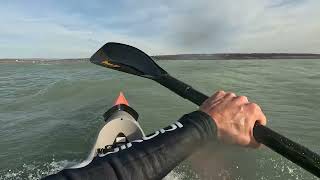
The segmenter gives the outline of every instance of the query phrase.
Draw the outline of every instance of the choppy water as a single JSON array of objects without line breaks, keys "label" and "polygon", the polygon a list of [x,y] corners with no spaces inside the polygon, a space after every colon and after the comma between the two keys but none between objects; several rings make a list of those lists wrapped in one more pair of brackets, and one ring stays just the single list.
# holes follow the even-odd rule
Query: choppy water
[{"label": "choppy water", "polygon": [[[151,132],[165,126],[179,118],[182,114],[195,110],[196,106],[184,100],[152,81],[109,70],[86,63],[81,64],[57,65],[0,65],[0,179],[35,179],[60,170],[64,167],[79,162],[85,158],[90,149],[98,129],[103,123],[101,115],[108,109],[116,97],[119,91],[124,91],[126,96],[130,103],[140,114],[140,122],[147,133]],[[175,76],[204,92],[210,94],[219,89],[236,92],[238,94],[249,96],[249,99],[261,105],[269,120],[268,126],[315,151],[320,154],[320,60],[290,60],[272,61],[264,60],[260,61],[165,61],[158,62],[162,67]],[[254,150],[210,144],[206,149],[197,153],[174,170],[168,179],[308,179],[317,179],[310,174],[265,147],[258,150]]]}]

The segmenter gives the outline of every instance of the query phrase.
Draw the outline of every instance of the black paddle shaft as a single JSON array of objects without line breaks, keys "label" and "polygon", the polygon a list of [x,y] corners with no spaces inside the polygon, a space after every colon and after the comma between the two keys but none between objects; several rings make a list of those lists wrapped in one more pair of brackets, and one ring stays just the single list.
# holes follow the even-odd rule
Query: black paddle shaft
[{"label": "black paddle shaft", "polygon": [[[279,134],[265,126],[256,123],[253,132],[255,139],[259,142],[263,144],[285,157],[318,177],[320,177],[320,156],[301,145],[292,141],[289,139]],[[166,74],[153,80],[158,82],[162,85],[173,91],[177,94],[184,98],[189,100],[194,103],[200,106],[200,105],[209,97],[194,89],[190,86],[176,79],[168,74]]]}]

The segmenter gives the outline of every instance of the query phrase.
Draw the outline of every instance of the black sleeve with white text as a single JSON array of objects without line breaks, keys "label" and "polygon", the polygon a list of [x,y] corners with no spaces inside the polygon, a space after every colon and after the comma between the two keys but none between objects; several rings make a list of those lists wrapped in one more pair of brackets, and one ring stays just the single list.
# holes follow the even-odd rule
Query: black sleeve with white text
[{"label": "black sleeve with white text", "polygon": [[161,179],[164,177],[180,163],[200,147],[210,140],[216,140],[216,125],[210,116],[203,112],[199,111],[196,111],[185,115],[177,122],[167,127],[145,137],[141,140],[132,143],[123,148],[119,148],[113,153],[109,153],[105,155],[95,157],[91,163],[84,167],[76,169],[65,169],[56,174],[43,178],[43,180],[128,180]]}]

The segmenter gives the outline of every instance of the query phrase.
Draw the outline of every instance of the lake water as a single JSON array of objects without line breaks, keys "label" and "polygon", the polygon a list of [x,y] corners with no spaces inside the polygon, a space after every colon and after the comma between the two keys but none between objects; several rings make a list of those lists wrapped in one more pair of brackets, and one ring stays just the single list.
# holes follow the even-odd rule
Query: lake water
[{"label": "lake water", "polygon": [[[198,109],[195,105],[181,98],[153,81],[110,70],[87,63],[77,64],[54,64],[50,65],[30,64],[0,64],[0,179],[36,179],[58,171],[65,167],[78,162],[85,158],[90,149],[99,128],[103,124],[102,114],[110,107],[120,91],[124,92],[131,106],[139,112],[141,124],[146,133],[150,133],[175,121],[184,114]],[[220,89],[248,96],[250,101],[258,103],[262,108],[269,120],[268,126],[280,133],[320,154],[320,60],[269,60],[211,61],[160,61],[159,64],[172,75],[190,84],[195,88],[209,95]],[[265,147],[255,150],[227,146],[216,144],[209,144],[180,165],[167,177],[170,179],[318,179],[269,149]]]}]

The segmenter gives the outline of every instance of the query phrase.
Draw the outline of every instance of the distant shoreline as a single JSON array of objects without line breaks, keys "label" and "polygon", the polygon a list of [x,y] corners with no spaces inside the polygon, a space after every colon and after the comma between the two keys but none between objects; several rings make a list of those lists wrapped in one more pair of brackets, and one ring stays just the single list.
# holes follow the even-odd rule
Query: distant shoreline
[{"label": "distant shoreline", "polygon": [[[166,55],[162,55],[152,56],[153,59],[158,60],[268,60],[266,59],[273,60],[279,60],[288,59],[286,60],[295,59],[320,59],[320,54],[315,54],[295,53],[297,54],[287,53],[222,53],[218,54],[188,54]],[[45,59],[35,58],[33,59],[14,58],[10,59],[0,59],[0,64],[66,64],[81,63],[85,63],[89,62],[89,58],[59,59]]]},{"label": "distant shoreline", "polygon": [[0,59],[0,64],[68,64],[83,63],[87,63],[89,62],[89,58],[73,59],[28,59],[19,58],[15,59]]},{"label": "distant shoreline", "polygon": [[296,53],[297,54],[287,53],[220,53],[218,54],[186,54],[168,55],[164,55],[154,56],[155,59],[160,60],[248,60],[253,59],[257,60],[264,59],[320,59],[320,54],[316,54]]}]

